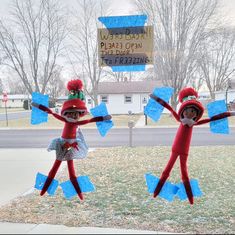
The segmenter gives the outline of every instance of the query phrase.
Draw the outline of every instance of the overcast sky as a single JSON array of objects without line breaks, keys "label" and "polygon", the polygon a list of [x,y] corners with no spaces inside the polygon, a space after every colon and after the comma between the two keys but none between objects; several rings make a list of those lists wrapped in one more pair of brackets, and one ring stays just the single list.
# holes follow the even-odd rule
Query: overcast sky
[{"label": "overcast sky", "polygon": [[[134,3],[134,0],[106,0],[110,6],[111,10],[112,8],[112,15],[132,15],[136,13],[133,10],[132,3]],[[221,8],[222,17],[223,16],[227,16],[228,20],[227,19],[227,24],[234,26],[235,26],[235,0],[220,0],[221,4],[223,4],[225,8]],[[9,3],[13,2],[11,0],[0,0],[0,15],[1,19],[3,16],[3,19],[7,17],[7,13],[9,9]],[[63,4],[67,4],[71,6],[70,7],[76,4],[76,1],[80,1],[78,0],[66,0],[64,1],[62,0]],[[0,77],[4,76],[3,75],[1,69],[0,72]],[[36,1],[38,0],[33,0]]]},{"label": "overcast sky", "polygon": [[[132,9],[132,2],[133,4],[134,0],[106,0],[109,2],[112,9],[113,15],[122,15],[135,14]],[[225,8],[223,8],[222,13],[224,15],[228,16],[229,20],[228,19],[228,23],[235,26],[235,0],[220,0],[223,5],[224,3]],[[0,0],[0,12],[1,16],[6,15],[9,3],[12,1],[10,0]],[[67,0],[62,2],[64,3],[72,5],[74,4],[76,0]]]}]

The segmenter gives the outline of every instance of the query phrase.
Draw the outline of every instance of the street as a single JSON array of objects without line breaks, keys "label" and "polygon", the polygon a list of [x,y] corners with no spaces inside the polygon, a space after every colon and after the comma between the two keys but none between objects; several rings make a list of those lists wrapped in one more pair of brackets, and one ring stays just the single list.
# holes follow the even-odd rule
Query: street
[{"label": "street", "polygon": [[[11,129],[7,130],[3,128],[0,132],[0,148],[46,148],[49,143],[52,139],[61,136],[61,129],[33,129],[35,130],[29,129],[15,130]],[[177,129],[177,127],[171,127],[167,128],[163,127],[159,128],[146,128],[133,128],[132,145],[135,146],[171,146]],[[114,128],[109,131],[105,137],[101,137],[97,129],[82,129],[82,131],[89,147],[101,147],[124,146],[129,146],[131,143],[129,137],[129,128]],[[235,145],[235,127],[230,127],[230,135],[219,134],[215,134],[211,133],[208,127],[194,127],[191,146],[196,146],[223,145]]]},{"label": "street", "polygon": [[[10,120],[24,118],[26,118],[30,117],[31,113],[31,111],[14,112],[9,112],[9,110],[7,114],[8,120]],[[0,114],[0,121],[4,121],[6,120],[6,116],[5,112],[1,113]]]}]

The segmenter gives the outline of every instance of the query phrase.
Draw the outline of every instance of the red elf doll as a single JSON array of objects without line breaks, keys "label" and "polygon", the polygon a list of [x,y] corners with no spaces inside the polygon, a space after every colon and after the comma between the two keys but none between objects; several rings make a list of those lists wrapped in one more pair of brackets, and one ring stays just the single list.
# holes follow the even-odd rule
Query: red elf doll
[{"label": "red elf doll", "polygon": [[181,176],[189,202],[192,204],[194,203],[193,195],[188,174],[187,164],[188,154],[192,136],[193,126],[207,123],[228,117],[235,116],[235,112],[226,112],[213,116],[213,117],[200,120],[203,114],[204,109],[201,103],[197,100],[198,94],[192,87],[188,87],[181,90],[179,94],[179,102],[182,103],[177,114],[169,104],[162,99],[152,94],[149,96],[153,99],[169,110],[175,118],[180,124],[173,143],[171,155],[169,160],[165,168],[162,173],[158,183],[154,191],[153,197],[155,198],[160,192],[170,174],[171,171],[178,157],[180,158],[180,162]]},{"label": "red elf doll", "polygon": [[69,95],[68,100],[64,102],[61,111],[61,115],[55,113],[50,109],[40,104],[32,103],[33,106],[47,113],[53,115],[57,119],[64,122],[64,126],[61,137],[53,139],[48,148],[48,151],[55,150],[56,152],[56,159],[53,166],[50,171],[47,178],[45,183],[40,193],[41,196],[45,194],[53,180],[62,162],[63,161],[67,161],[68,168],[70,180],[78,195],[81,200],[83,200],[83,195],[79,186],[75,172],[73,160],[78,159],[85,158],[87,154],[88,149],[81,131],[78,127],[89,123],[103,121],[112,119],[110,115],[104,116],[95,117],[88,120],[83,120],[79,121],[79,119],[87,114],[87,108],[84,101],[84,95],[82,89],[83,85],[81,80],[77,79],[78,80],[72,80],[67,84],[67,88],[69,91]]}]

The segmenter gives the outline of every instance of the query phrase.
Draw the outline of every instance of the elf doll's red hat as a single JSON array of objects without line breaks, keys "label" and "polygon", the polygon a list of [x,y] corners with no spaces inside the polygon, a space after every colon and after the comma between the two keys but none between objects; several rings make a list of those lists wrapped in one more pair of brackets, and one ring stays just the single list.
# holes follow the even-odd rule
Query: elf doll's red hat
[{"label": "elf doll's red hat", "polygon": [[195,121],[197,121],[202,117],[204,110],[204,108],[202,104],[197,100],[198,96],[198,93],[191,87],[187,87],[183,89],[179,92],[179,102],[181,102],[182,103],[179,109],[178,114],[180,117],[181,119],[184,110],[185,110],[186,107],[193,107],[197,109],[198,113],[197,118],[196,116]]},{"label": "elf doll's red hat", "polygon": [[84,101],[85,99],[83,91],[83,84],[81,80],[79,79],[68,81],[67,88],[69,92],[68,100],[63,103],[63,106],[61,111],[61,115],[64,115],[66,111],[76,111],[80,112],[80,115],[81,117],[87,114],[87,108]]}]

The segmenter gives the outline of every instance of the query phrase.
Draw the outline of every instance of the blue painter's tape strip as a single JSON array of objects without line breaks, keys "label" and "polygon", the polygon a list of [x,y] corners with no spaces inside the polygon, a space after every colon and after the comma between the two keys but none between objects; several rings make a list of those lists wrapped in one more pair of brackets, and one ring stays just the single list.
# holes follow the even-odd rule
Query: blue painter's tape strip
[{"label": "blue painter's tape strip", "polygon": [[[201,190],[200,189],[198,182],[199,181],[195,179],[191,179],[190,182],[191,187],[192,191],[194,197],[201,197],[203,194]],[[178,196],[180,200],[186,200],[187,198],[187,196],[184,185],[182,182],[176,185],[179,189],[177,193],[177,197]]]},{"label": "blue painter's tape strip", "polygon": [[147,15],[130,15],[128,16],[115,16],[103,17],[99,17],[98,20],[104,24],[106,28],[112,28],[127,27],[131,27],[144,26],[144,23],[145,25],[147,19]]},{"label": "blue painter's tape strip", "polygon": [[[40,173],[37,173],[36,178],[35,186],[34,187],[39,190],[43,190],[42,189],[46,181],[47,178],[48,177]],[[57,180],[53,179],[47,191],[49,195],[53,196],[55,193],[58,187],[59,183]]]},{"label": "blue painter's tape strip", "polygon": [[[96,124],[99,132],[101,136],[105,136],[107,133],[114,125],[112,120],[105,120],[107,121],[97,122]],[[94,118],[95,117],[100,116],[104,116],[108,115],[108,113],[107,109],[106,104],[102,102],[101,104],[91,109],[90,110],[90,111]]]},{"label": "blue painter's tape strip", "polygon": [[[145,115],[149,116],[155,122],[159,120],[164,109],[164,107],[160,104],[151,98],[150,98],[147,105],[146,106],[144,111]],[[168,103],[174,91],[174,89],[170,87],[162,87],[160,88],[156,88],[153,93],[156,96],[162,99],[166,102]]]},{"label": "blue painter's tape strip", "polygon": [[[210,122],[210,128],[211,132],[215,133],[224,134],[229,134],[229,129],[228,118],[225,118],[223,119]],[[227,111],[227,107],[225,101],[226,100],[220,100],[212,102],[207,105],[208,112],[208,116],[211,118],[213,116]]]},{"label": "blue painter's tape strip", "polygon": [[[167,181],[166,181],[160,192],[158,196],[170,202],[172,202],[173,201],[176,194],[179,188],[175,185]],[[159,178],[156,177],[150,174],[145,174],[146,182],[148,188],[148,192],[153,194],[159,181]]]},{"label": "blue painter's tape strip", "polygon": [[[35,107],[32,107],[31,118],[31,124],[34,125],[46,122],[48,121],[48,115],[47,113],[42,111]],[[32,102],[39,104],[41,104],[47,107],[48,107],[49,103],[49,97],[48,95],[44,95],[36,92],[33,92],[32,95]]]},{"label": "blue painter's tape strip", "polygon": [[[88,176],[79,176],[77,179],[77,181],[81,189],[82,194],[83,193],[86,193],[95,191],[95,187],[94,186],[90,180]],[[73,185],[69,179],[68,181],[61,183],[60,186],[62,187],[63,193],[66,199],[70,199],[76,195],[77,195],[77,193]]]},{"label": "blue painter's tape strip", "polygon": [[145,71],[145,67],[147,66],[143,65],[131,65],[133,66],[129,65],[131,66],[113,66],[111,67],[113,72],[136,72]]}]

